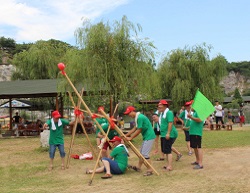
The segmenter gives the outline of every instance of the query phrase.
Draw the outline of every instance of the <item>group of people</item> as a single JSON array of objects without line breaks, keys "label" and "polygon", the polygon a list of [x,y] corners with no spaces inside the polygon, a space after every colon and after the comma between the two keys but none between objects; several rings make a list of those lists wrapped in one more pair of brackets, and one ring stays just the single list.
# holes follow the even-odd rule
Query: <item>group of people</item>
[{"label": "group of people", "polygon": [[[215,128],[216,130],[220,130],[222,128],[227,128],[228,130],[232,130],[232,127],[235,121],[235,116],[233,116],[232,112],[228,110],[226,114],[225,113],[224,109],[217,99],[215,102],[215,109],[214,116],[213,115],[209,115],[211,116],[207,118],[206,123],[209,129],[214,129],[213,126],[214,118],[215,116]],[[238,112],[239,125],[241,128],[244,123],[245,125],[245,117],[243,109],[243,104],[241,104],[239,109]],[[225,117],[227,118],[227,122],[226,123],[224,119]]]},{"label": "group of people", "polygon": [[[20,113],[16,112],[12,119],[13,126],[13,130],[16,132],[14,134],[18,137],[20,134],[23,135],[23,133],[19,131],[19,127],[21,127],[21,128],[25,126],[26,125],[32,124],[33,123],[27,120],[25,120],[18,114]],[[40,119],[37,119],[36,124],[35,122],[36,127],[40,128],[41,129],[40,131],[42,132],[42,127],[43,127],[42,123]]]},{"label": "group of people", "polygon": [[[175,149],[173,145],[178,136],[177,130],[174,124],[174,113],[168,108],[170,104],[165,100],[160,100],[156,113],[153,114],[154,127],[153,129],[152,124],[148,118],[143,114],[136,111],[135,107],[132,106],[128,106],[123,114],[135,119],[135,127],[128,132],[125,136],[125,141],[130,141],[137,137],[140,133],[142,136],[142,142],[140,152],[150,165],[146,165],[147,169],[143,176],[149,176],[153,174],[152,168],[149,166],[153,163],[150,158],[150,153],[154,145],[160,138],[161,146],[161,157],[156,160],[159,161],[164,161],[166,156],[166,165],[162,167],[165,171],[169,171],[173,170],[173,160],[172,151],[177,154],[176,162],[181,158],[182,154]],[[202,159],[203,157],[201,146],[203,126],[204,120],[200,120],[197,114],[191,110],[192,100],[185,103],[185,109],[182,114],[179,115],[179,118],[182,123],[186,138],[187,146],[189,155],[192,155],[192,149],[193,147],[196,159],[192,164],[194,169],[203,169]],[[104,179],[111,178],[113,174],[119,174],[124,173],[126,166],[136,171],[141,171],[143,160],[139,158],[138,165],[128,165],[127,159],[128,153],[124,144],[122,144],[122,137],[119,137],[117,133],[115,136],[109,136],[109,142],[114,143],[114,148],[115,147],[109,156],[107,156],[107,149],[103,143],[102,147],[105,153],[102,154],[102,159],[104,166],[99,168],[94,172],[107,172],[102,178]],[[109,124],[105,118],[97,118],[98,122],[106,133],[109,126]],[[98,141],[100,137],[104,137],[98,129],[96,134]],[[87,169],[85,173],[90,174],[95,171]],[[120,156],[127,162],[121,162]],[[120,151],[115,150],[120,146]],[[103,142],[97,141],[98,144]],[[107,143],[106,147],[110,147]]]},{"label": "group of people", "polygon": [[[128,165],[128,159],[129,153],[123,141],[130,141],[137,137],[140,133],[142,136],[142,142],[140,152],[143,157],[147,160],[150,165],[146,165],[147,169],[143,176],[149,176],[153,174],[151,164],[150,153],[155,143],[156,146],[156,152],[160,152],[160,157],[156,161],[167,161],[163,167],[164,171],[169,171],[173,170],[173,158],[172,151],[177,154],[176,162],[183,156],[173,145],[179,135],[174,123],[174,114],[169,108],[169,103],[165,100],[160,100],[157,107],[157,111],[152,116],[153,122],[154,122],[153,126],[148,117],[141,113],[136,111],[135,107],[131,106],[128,106],[123,114],[135,119],[135,127],[129,131],[126,135],[121,136],[117,133],[116,129],[112,128],[108,120],[104,116],[95,117],[98,125],[96,125],[96,142],[102,153],[102,160],[103,166],[96,169],[97,173],[105,172],[105,175],[101,177],[104,179],[112,178],[112,174],[121,174],[125,172],[126,168],[130,168],[136,171],[141,171],[143,160],[139,158],[138,165]],[[193,100],[186,102],[182,111],[177,118],[181,122],[185,137],[186,144],[190,157],[193,153],[192,148],[195,155],[195,160],[190,164],[193,165],[193,169],[203,169],[203,163],[202,140],[204,120],[201,120],[196,112],[191,107]],[[43,128],[45,129],[49,127],[51,131],[49,140],[50,148],[49,154],[50,156],[50,169],[53,169],[53,162],[56,147],[58,147],[62,161],[61,169],[64,169],[64,158],[65,156],[63,134],[63,127],[69,124],[71,125],[75,123],[62,119],[59,111],[54,111],[52,114],[52,118],[45,123]],[[221,106],[216,102],[215,111],[216,109],[216,124],[222,122],[221,115]],[[100,106],[98,110],[99,116],[103,110],[104,112],[104,106]],[[87,169],[85,173],[90,174],[95,171]],[[112,152],[108,155],[108,149],[110,149],[113,148]],[[160,151],[157,145],[160,139]]]}]

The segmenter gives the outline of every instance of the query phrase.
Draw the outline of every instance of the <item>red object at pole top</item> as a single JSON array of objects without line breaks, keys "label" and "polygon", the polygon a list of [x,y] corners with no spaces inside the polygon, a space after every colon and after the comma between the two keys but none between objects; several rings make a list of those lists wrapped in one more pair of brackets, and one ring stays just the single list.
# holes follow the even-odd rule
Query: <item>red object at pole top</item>
[{"label": "red object at pole top", "polygon": [[62,74],[65,75],[65,70],[64,72],[65,67],[64,63],[58,63],[58,67],[61,71]]},{"label": "red object at pole top", "polygon": [[58,68],[62,71],[65,69],[65,65],[62,63],[58,63]]}]

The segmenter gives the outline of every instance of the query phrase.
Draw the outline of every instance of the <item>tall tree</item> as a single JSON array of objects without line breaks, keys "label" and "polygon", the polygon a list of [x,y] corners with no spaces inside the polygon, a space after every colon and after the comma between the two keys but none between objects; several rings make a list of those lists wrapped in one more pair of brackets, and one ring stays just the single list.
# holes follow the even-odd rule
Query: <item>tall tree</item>
[{"label": "tall tree", "polygon": [[9,60],[13,57],[13,53],[16,47],[16,43],[14,39],[9,38],[5,38],[3,35],[1,38],[0,36],[0,64],[4,63],[5,64],[9,63]]},{"label": "tall tree", "polygon": [[219,55],[215,58],[211,60],[209,58],[209,54],[211,47],[207,46],[204,44],[189,48],[179,49],[171,51],[164,59],[159,66],[158,72],[159,74],[162,91],[162,98],[171,98],[173,102],[175,108],[179,108],[184,102],[193,98],[197,89],[199,88],[201,92],[211,100],[222,97],[222,92],[219,83],[220,80],[224,75],[226,71],[225,67],[227,63],[226,59],[223,56]]},{"label": "tall tree", "polygon": [[69,48],[72,48],[69,44],[56,40],[50,39],[52,40],[45,41],[41,40],[32,45],[29,49],[19,53],[15,55],[13,59],[13,63],[16,67],[16,72],[13,73],[12,78],[13,80],[19,79],[23,80],[32,79],[47,79],[51,78],[52,79],[57,77],[58,72],[57,65],[58,61],[61,61],[64,56]]},{"label": "tall tree", "polygon": [[242,97],[240,93],[238,88],[236,88],[234,92],[234,98],[233,96],[234,100],[236,100],[240,106],[243,102],[244,102]]},{"label": "tall tree", "polygon": [[11,50],[15,49],[16,45],[16,43],[14,39],[10,38],[6,38],[3,36],[1,37],[0,38],[0,48],[2,49],[6,49]]},{"label": "tall tree", "polygon": [[112,26],[108,23],[100,22],[92,26],[89,21],[85,21],[82,27],[76,30],[76,36],[80,50],[77,52],[69,52],[65,60],[68,64],[68,74],[74,82],[83,82],[89,85],[90,89],[97,91],[102,89],[107,91],[109,96],[113,96],[116,103],[119,99],[126,100],[130,100],[135,99],[135,96],[146,97],[152,93],[150,85],[152,81],[151,76],[153,75],[154,69],[149,61],[154,59],[154,45],[147,39],[140,39],[137,35],[142,30],[140,25],[135,25],[132,23],[124,16],[121,21],[115,21]]}]

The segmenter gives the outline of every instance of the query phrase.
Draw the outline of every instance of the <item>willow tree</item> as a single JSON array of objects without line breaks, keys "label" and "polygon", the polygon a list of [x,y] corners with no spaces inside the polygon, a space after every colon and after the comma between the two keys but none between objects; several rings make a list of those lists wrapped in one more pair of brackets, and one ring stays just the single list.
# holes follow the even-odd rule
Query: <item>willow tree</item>
[{"label": "willow tree", "polygon": [[73,82],[77,83],[81,82],[93,91],[105,90],[108,96],[113,96],[116,103],[119,100],[132,100],[139,96],[146,97],[152,93],[150,85],[151,79],[151,75],[154,70],[149,61],[155,58],[153,51],[155,47],[153,45],[148,39],[142,39],[138,38],[138,34],[142,29],[140,25],[135,25],[132,23],[124,16],[121,21],[116,21],[111,25],[108,23],[100,22],[94,25],[87,21],[84,22],[82,27],[76,30],[75,34],[78,44],[80,50],[77,52],[68,52],[65,60],[67,64],[67,71]]},{"label": "willow tree", "polygon": [[23,80],[36,79],[52,79],[57,78],[58,71],[57,67],[57,63],[62,60],[68,49],[73,47],[68,44],[57,40],[50,39],[52,40],[45,41],[41,40],[32,45],[29,49],[14,55],[13,63],[16,67],[16,72],[13,73],[12,78],[13,80],[19,79]]},{"label": "willow tree", "polygon": [[217,99],[221,98],[223,93],[219,84],[220,80],[225,74],[227,61],[223,56],[219,55],[211,60],[210,61],[209,54],[211,47],[207,46],[204,44],[189,48],[179,49],[171,51],[164,59],[159,66],[158,71],[161,86],[162,94],[162,98],[171,98],[173,102],[175,108],[179,108],[184,102],[193,98],[197,89],[199,88],[201,92],[211,100]]}]

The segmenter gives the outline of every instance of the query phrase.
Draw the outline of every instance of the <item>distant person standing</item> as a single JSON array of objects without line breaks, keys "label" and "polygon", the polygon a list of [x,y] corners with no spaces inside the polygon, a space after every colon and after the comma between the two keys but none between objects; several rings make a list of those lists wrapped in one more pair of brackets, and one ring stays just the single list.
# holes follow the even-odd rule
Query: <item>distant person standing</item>
[{"label": "distant person standing", "polygon": [[232,130],[233,121],[231,120],[233,120],[233,116],[231,112],[229,111],[228,110],[227,116],[228,120],[227,127],[228,130]]},{"label": "distant person standing", "polygon": [[13,116],[13,120],[15,132],[16,136],[19,136],[18,128],[18,124],[19,125],[21,121],[21,117],[19,115],[17,111],[15,116]]},{"label": "distant person standing", "polygon": [[[220,105],[218,101],[215,101],[216,105],[215,106],[215,112],[216,110],[215,116],[216,126],[216,130],[220,130],[221,128],[221,123],[224,128],[223,115],[222,109],[223,110],[221,105]],[[220,125],[219,123],[220,121]]]},{"label": "distant person standing", "polygon": [[240,105],[240,108],[238,112],[239,117],[240,121],[239,123],[240,125],[241,128],[244,123],[245,125],[245,116],[243,110],[243,105]]}]

